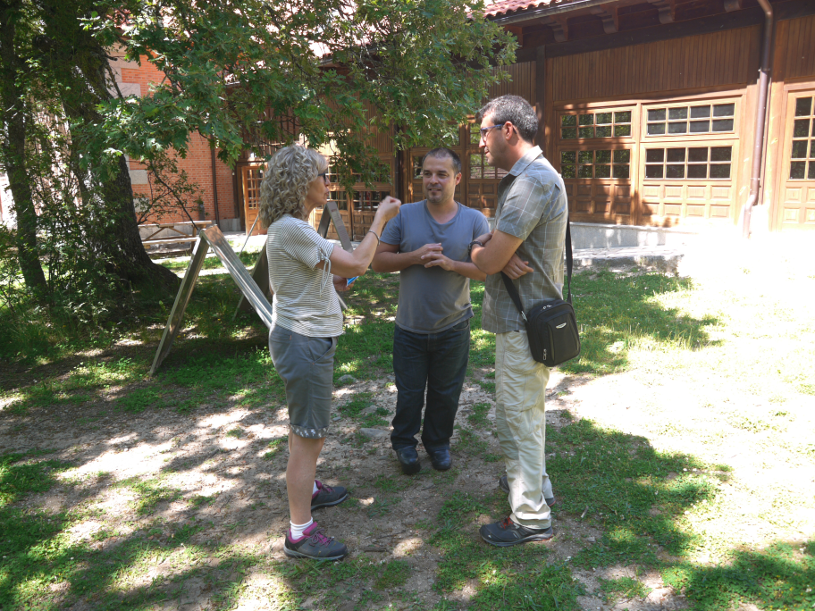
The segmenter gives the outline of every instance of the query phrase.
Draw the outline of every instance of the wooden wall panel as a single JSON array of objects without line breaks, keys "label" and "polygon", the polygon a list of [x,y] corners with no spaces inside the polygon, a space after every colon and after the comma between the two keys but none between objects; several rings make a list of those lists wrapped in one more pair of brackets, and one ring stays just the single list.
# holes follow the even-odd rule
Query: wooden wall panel
[{"label": "wooden wall panel", "polygon": [[810,77],[815,76],[815,15],[789,20],[789,33],[785,39],[786,79]]},{"label": "wooden wall panel", "polygon": [[[380,154],[393,154],[395,149],[393,139],[393,127],[385,131],[371,131],[366,139],[366,143],[376,147]],[[365,101],[365,109],[369,117],[373,117],[377,112],[373,104]]]},{"label": "wooden wall panel", "polygon": [[[649,93],[676,91],[687,89],[721,87],[729,85],[743,85],[756,80],[760,50],[760,27],[748,27],[711,34],[707,34],[553,58],[553,100],[559,102],[592,99],[603,99]],[[806,46],[813,47],[815,38],[811,36]],[[815,67],[815,60],[810,57],[809,62]],[[801,21],[815,21],[814,18]]]},{"label": "wooden wall panel", "polygon": [[488,100],[503,95],[511,94],[521,96],[533,105],[536,103],[536,90],[535,77],[536,61],[518,63],[505,67],[497,68],[496,71],[506,72],[510,74],[511,79],[489,87]]}]

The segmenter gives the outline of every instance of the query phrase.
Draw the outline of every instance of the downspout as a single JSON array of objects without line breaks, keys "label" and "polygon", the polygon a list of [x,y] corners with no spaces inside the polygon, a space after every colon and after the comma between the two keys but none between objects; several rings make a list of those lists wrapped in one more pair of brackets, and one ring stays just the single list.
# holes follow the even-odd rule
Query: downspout
[{"label": "downspout", "polygon": [[216,156],[214,147],[211,147],[211,157],[212,179],[212,184],[214,200],[214,209],[216,225],[220,228],[220,221],[218,197],[217,187],[216,166]]},{"label": "downspout", "polygon": [[762,160],[764,156],[764,142],[771,67],[770,61],[773,33],[773,11],[768,0],[757,0],[765,14],[765,23],[761,61],[758,84],[758,99],[756,111],[755,137],[753,151],[750,187],[749,195],[742,214],[742,238],[749,238],[752,208],[758,200],[760,194],[762,170]]}]

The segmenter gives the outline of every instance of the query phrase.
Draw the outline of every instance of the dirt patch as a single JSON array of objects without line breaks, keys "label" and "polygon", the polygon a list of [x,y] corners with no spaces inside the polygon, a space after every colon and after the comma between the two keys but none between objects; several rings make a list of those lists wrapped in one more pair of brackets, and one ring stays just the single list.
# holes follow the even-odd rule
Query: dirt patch
[{"label": "dirt patch", "polygon": [[[52,513],[80,509],[91,517],[74,524],[67,535],[74,541],[88,543],[93,550],[112,551],[140,528],[153,527],[151,538],[171,537],[170,525],[197,528],[190,542],[232,546],[266,554],[269,560],[285,561],[281,544],[289,521],[285,483],[287,419],[286,407],[249,409],[228,403],[222,406],[203,406],[189,414],[179,414],[169,409],[127,415],[99,405],[31,410],[23,416],[4,416],[0,422],[0,452],[23,452],[38,448],[57,450],[52,456],[76,465],[62,476],[68,485],[25,499],[27,508],[41,507]],[[408,587],[429,609],[441,599],[433,589],[442,553],[427,542],[443,503],[454,495],[494,490],[503,471],[502,462],[484,461],[484,454],[501,454],[491,425],[475,432],[482,451],[475,454],[461,442],[461,429],[457,429],[452,441],[454,468],[445,474],[433,471],[420,445],[422,471],[412,479],[401,475],[387,436],[359,437],[359,422],[339,416],[338,407],[358,393],[370,393],[372,408],[385,408],[388,422],[395,411],[396,391],[389,376],[378,379],[335,388],[335,421],[318,464],[318,477],[328,483],[347,486],[353,498],[341,506],[315,511],[315,518],[330,534],[347,543],[354,557],[363,556],[379,562],[409,558],[412,571]],[[553,372],[547,392],[547,423],[551,431],[591,413],[584,404],[596,405],[595,396],[607,393],[610,380],[631,387],[625,375],[601,380]],[[555,538],[545,544],[551,551],[550,560],[568,563],[578,552],[598,541],[603,533],[581,515],[560,516],[554,507]],[[492,382],[485,368],[467,379],[461,399],[458,422],[466,422],[476,405],[490,404],[486,419],[495,421],[493,394],[481,387]],[[624,601],[627,609],[680,608],[684,600],[664,588],[657,574],[647,579],[653,593],[644,601]],[[597,577],[616,578],[624,569],[619,567],[601,571],[574,571],[575,577],[585,585],[588,594],[579,600],[584,609],[609,608],[597,594]],[[178,568],[168,564],[151,567],[131,586],[145,585],[160,576],[171,578]],[[210,602],[208,593],[190,581],[186,598],[203,609]],[[270,587],[267,576],[258,575],[248,581],[260,591]],[[470,585],[454,595],[464,603],[476,590]],[[157,499],[146,512],[144,494]],[[350,592],[349,605],[363,593]],[[132,486],[136,481],[147,487],[147,493]],[[615,394],[631,395],[625,388],[615,388]],[[320,608],[314,600],[304,608]],[[557,496],[557,473],[552,474]],[[616,413],[636,414],[623,408]]]}]

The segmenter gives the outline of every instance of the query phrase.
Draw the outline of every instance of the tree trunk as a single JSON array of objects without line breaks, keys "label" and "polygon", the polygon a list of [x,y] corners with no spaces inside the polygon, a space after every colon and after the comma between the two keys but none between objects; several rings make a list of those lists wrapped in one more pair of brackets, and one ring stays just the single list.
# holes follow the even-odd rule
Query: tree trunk
[{"label": "tree trunk", "polygon": [[20,267],[27,287],[39,297],[43,296],[48,288],[39,258],[37,240],[37,216],[33,201],[26,165],[25,147],[26,143],[26,111],[25,94],[18,85],[20,61],[15,48],[15,31],[14,8],[4,3],[0,7],[0,96],[3,106],[1,112],[4,134],[2,141],[2,154],[10,185],[16,216],[17,228],[16,237]]},{"label": "tree trunk", "polygon": [[166,268],[153,262],[145,251],[139,233],[127,161],[123,157],[119,159],[116,176],[104,184],[103,195],[116,219],[117,231],[104,246],[114,264],[114,271],[116,275],[136,285],[149,285],[157,283],[169,291],[176,292],[181,282],[176,275]]},{"label": "tree trunk", "polygon": [[[79,175],[80,182],[85,180],[100,181],[101,195],[114,222],[115,231],[98,236],[99,247],[114,274],[136,286],[158,286],[170,292],[176,292],[181,282],[176,275],[166,268],[153,262],[147,254],[140,238],[127,160],[123,156],[118,159],[112,177]],[[73,86],[76,90],[62,100],[66,116],[79,125],[97,125],[103,122],[96,108],[97,103],[111,99],[107,78],[108,60],[104,49],[85,31],[76,31],[77,50],[66,60],[77,67],[84,78],[75,78]],[[77,132],[72,131],[72,146],[82,147],[87,134],[81,134],[81,126]],[[59,18],[60,5],[55,5],[58,9],[46,18]],[[68,21],[78,27],[78,22]]]}]

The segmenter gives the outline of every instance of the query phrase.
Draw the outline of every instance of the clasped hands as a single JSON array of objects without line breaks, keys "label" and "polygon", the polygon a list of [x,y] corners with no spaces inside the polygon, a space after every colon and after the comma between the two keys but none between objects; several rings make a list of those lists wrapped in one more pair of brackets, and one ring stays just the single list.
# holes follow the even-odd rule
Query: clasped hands
[{"label": "clasped hands", "polygon": [[[414,252],[419,255],[419,259],[424,262],[426,268],[438,266],[448,271],[452,271],[453,264],[452,260],[442,254],[442,248],[441,244],[428,244]],[[502,271],[504,273],[512,279],[516,279],[535,270],[529,266],[529,261],[524,261],[514,252]],[[486,246],[493,236],[492,231],[478,237],[477,240]]]},{"label": "clasped hands", "polygon": [[453,271],[453,261],[448,257],[442,254],[443,248],[439,242],[434,244],[427,244],[418,249],[414,253],[425,268],[429,268],[438,266],[447,271]]}]

